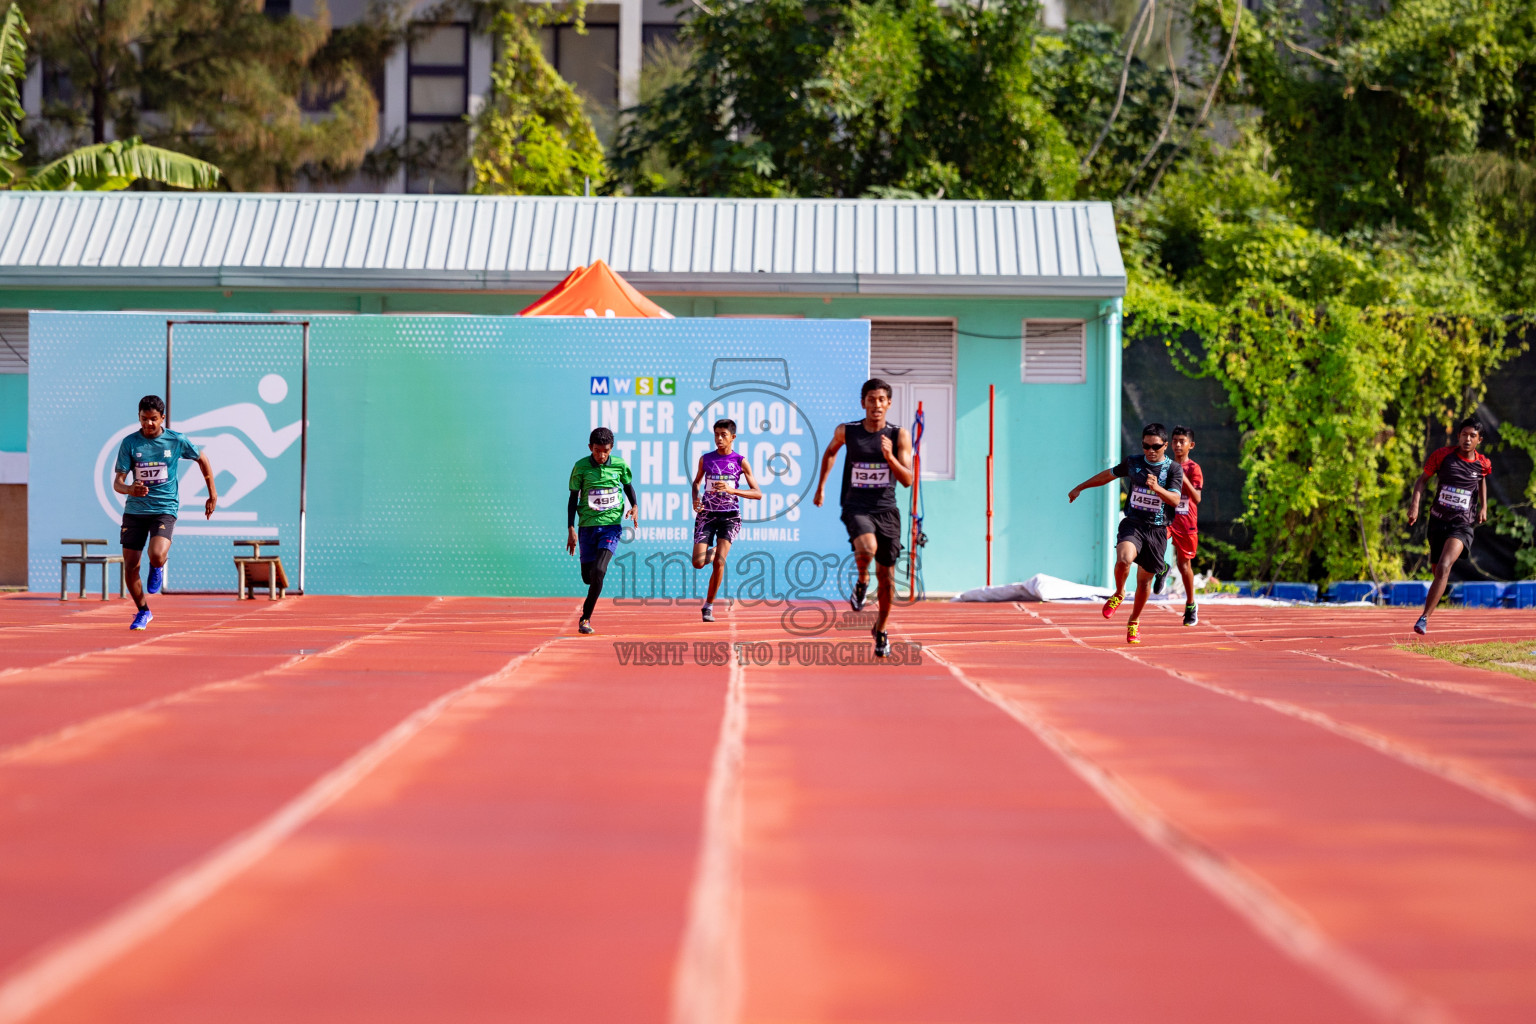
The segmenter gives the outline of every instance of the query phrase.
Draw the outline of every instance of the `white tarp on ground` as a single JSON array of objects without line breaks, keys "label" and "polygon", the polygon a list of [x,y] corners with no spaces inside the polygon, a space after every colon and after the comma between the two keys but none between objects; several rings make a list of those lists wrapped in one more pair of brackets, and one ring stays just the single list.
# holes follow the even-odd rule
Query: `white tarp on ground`
[{"label": "white tarp on ground", "polygon": [[1036,574],[1024,582],[990,587],[977,588],[963,592],[951,600],[956,601],[983,602],[1101,600],[1107,598],[1113,591],[1108,588],[1099,588],[1064,580],[1044,574]]},{"label": "white tarp on ground", "polygon": [[[1068,581],[1044,574],[1036,574],[1024,582],[974,589],[962,592],[950,600],[964,602],[1015,602],[1102,601],[1112,593],[1111,588],[1100,588]],[[1232,594],[1199,595],[1199,602],[1235,603],[1269,606],[1289,605],[1299,603],[1265,598],[1242,597]],[[1183,589],[1176,573],[1170,573],[1164,593],[1150,598],[1154,602],[1183,601]],[[1196,575],[1196,592],[1205,581],[1205,577]],[[1132,596],[1128,591],[1127,600]]]}]

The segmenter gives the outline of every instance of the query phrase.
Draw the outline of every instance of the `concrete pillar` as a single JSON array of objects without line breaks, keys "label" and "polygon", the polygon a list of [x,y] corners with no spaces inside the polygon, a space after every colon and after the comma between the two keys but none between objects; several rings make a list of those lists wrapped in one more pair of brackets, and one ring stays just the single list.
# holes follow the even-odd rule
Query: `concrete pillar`
[{"label": "concrete pillar", "polygon": [[619,102],[621,108],[628,108],[638,103],[640,74],[643,46],[643,0],[620,0],[619,33]]}]

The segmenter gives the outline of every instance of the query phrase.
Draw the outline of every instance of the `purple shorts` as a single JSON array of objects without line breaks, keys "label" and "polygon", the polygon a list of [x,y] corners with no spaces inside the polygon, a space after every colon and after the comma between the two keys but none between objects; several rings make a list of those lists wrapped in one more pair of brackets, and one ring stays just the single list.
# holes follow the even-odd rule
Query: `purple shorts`
[{"label": "purple shorts", "polygon": [[742,521],[738,511],[724,512],[704,510],[696,514],[694,537],[694,543],[713,546],[717,540],[732,542],[739,536],[742,526]]}]

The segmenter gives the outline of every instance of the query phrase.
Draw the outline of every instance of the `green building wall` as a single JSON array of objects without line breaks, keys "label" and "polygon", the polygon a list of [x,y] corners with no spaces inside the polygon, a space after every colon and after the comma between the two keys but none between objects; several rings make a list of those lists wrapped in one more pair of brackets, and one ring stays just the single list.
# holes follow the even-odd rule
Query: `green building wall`
[{"label": "green building wall", "polygon": [[[984,584],[988,384],[996,387],[992,584],[1018,582],[1037,572],[1098,586],[1110,583],[1119,488],[1092,490],[1070,506],[1065,495],[1075,484],[1120,459],[1121,305],[1118,299],[1059,300],[950,297],[649,296],[676,316],[797,315],[809,318],[954,317],[958,329],[954,479],[922,481],[927,547],[922,551],[924,584],[929,592],[950,593]],[[532,294],[442,292],[379,294],[277,291],[105,291],[0,289],[0,309],[205,311],[227,313],[419,313],[514,314],[531,300]],[[1029,318],[1080,318],[1089,322],[1086,383],[1073,385],[1021,383],[1022,321]],[[25,450],[25,376],[0,374],[0,450]],[[857,395],[849,395],[848,420],[861,415]],[[20,448],[6,448],[13,436],[23,441]]]}]

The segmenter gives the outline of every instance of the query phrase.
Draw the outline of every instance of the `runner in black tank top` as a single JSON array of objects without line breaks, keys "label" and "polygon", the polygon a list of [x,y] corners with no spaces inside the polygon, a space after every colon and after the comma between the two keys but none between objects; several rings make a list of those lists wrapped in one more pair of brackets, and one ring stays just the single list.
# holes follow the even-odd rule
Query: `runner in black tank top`
[{"label": "runner in black tank top", "polygon": [[1428,529],[1433,575],[1423,613],[1413,627],[1416,634],[1426,634],[1429,618],[1444,592],[1453,566],[1463,553],[1471,553],[1474,527],[1487,519],[1487,476],[1491,474],[1491,462],[1477,451],[1483,437],[1482,425],[1474,418],[1460,424],[1454,447],[1443,447],[1432,453],[1414,487],[1409,510],[1409,525],[1418,520],[1421,500],[1431,475],[1438,477],[1439,486],[1430,511]]},{"label": "runner in black tank top", "polygon": [[895,496],[895,485],[911,486],[914,475],[911,437],[905,428],[885,423],[891,400],[891,387],[881,379],[870,379],[860,389],[865,418],[838,426],[823,456],[814,504],[819,507],[824,503],[826,483],[840,448],[847,446],[841,489],[842,520],[847,527],[859,574],[850,602],[855,612],[863,609],[871,560],[876,564],[878,611],[873,630],[876,656],[887,657],[890,650],[886,627],[894,592],[894,567],[901,552],[901,519]]}]

